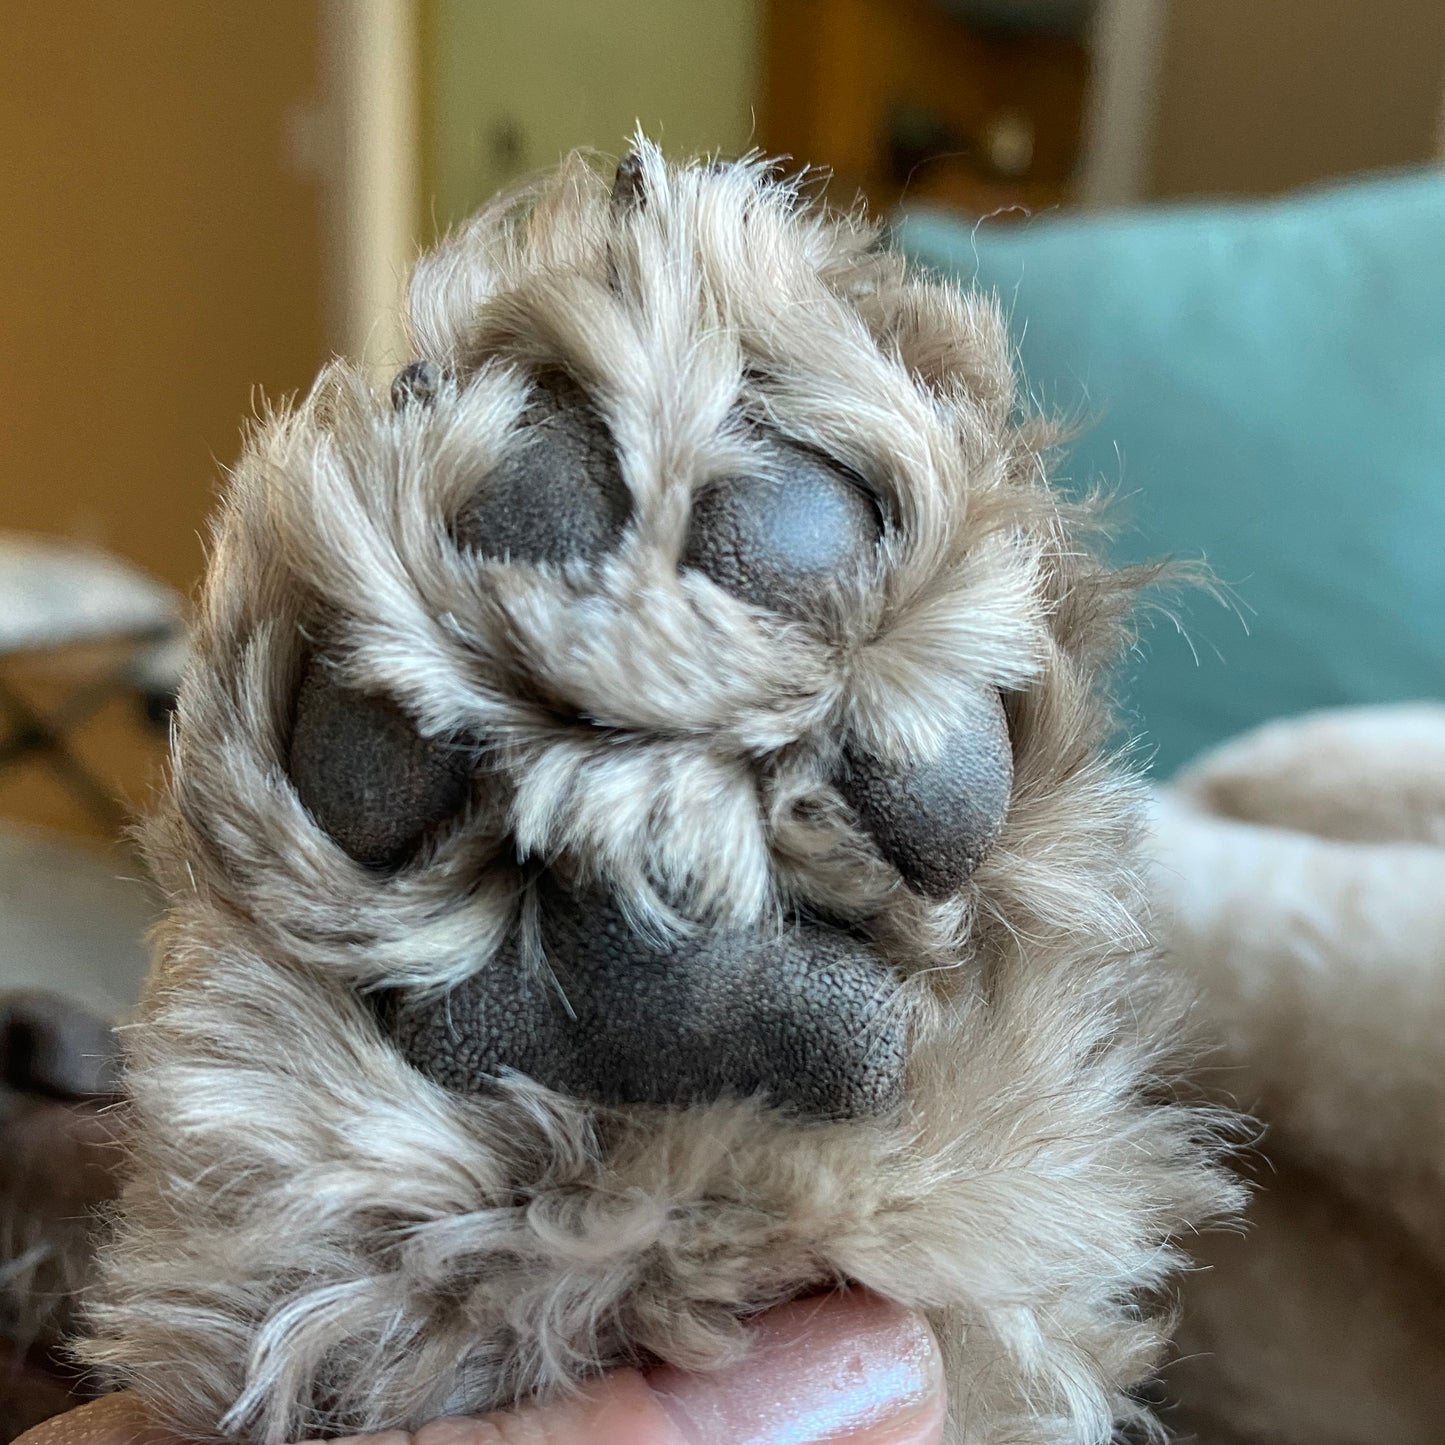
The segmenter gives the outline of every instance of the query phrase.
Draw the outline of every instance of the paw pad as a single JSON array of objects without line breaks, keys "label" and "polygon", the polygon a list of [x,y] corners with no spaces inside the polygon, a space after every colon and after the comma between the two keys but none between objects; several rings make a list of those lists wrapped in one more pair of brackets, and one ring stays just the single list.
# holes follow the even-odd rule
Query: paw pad
[{"label": "paw pad", "polygon": [[947,726],[942,747],[931,757],[917,762],[895,762],[851,744],[844,748],[843,765],[835,784],[881,852],[910,884],[930,898],[945,898],[967,882],[995,841],[1003,824],[1013,780],[1012,753],[1007,723],[999,694],[990,688],[959,699],[958,715]]},{"label": "paw pad", "polygon": [[524,416],[517,444],[485,481],[453,525],[457,541],[483,558],[529,564],[593,561],[617,547],[632,512],[631,501],[608,428],[573,381],[554,372],[538,381]]},{"label": "paw pad", "polygon": [[681,565],[697,570],[738,599],[804,621],[815,610],[820,591],[841,576],[861,574],[873,559],[882,533],[877,508],[859,486],[820,456],[795,445],[781,443],[776,446],[777,464],[771,475],[726,478],[708,487],[695,501]]},{"label": "paw pad", "polygon": [[540,957],[529,961],[516,932],[489,966],[439,1000],[391,1000],[389,1025],[395,1041],[412,1064],[446,1087],[465,1093],[481,1091],[502,1069],[516,1069],[566,1094],[609,1104],[683,1105],[759,1094],[788,1110],[824,1117],[854,1117],[884,1112],[901,1099],[906,1019],[892,1004],[897,982],[881,957],[863,941],[822,925],[799,923],[775,937],[718,931],[662,947],[646,940],[606,898],[572,896],[550,879],[540,886]]},{"label": "paw pad", "polygon": [[322,829],[354,860],[374,868],[393,868],[404,862],[430,827],[460,810],[469,787],[475,752],[466,746],[421,738],[412,722],[394,702],[339,685],[324,657],[309,662],[298,692],[289,757],[290,772],[298,796]]}]

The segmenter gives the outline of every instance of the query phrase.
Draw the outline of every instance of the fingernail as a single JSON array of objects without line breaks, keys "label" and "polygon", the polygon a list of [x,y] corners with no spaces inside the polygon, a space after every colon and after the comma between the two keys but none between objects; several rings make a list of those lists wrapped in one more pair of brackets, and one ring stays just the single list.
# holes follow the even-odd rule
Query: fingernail
[{"label": "fingernail", "polygon": [[683,1436],[695,1445],[808,1445],[853,1439],[910,1445],[940,1438],[944,1406],[941,1364],[933,1333],[919,1316],[860,1290],[844,1295],[803,1300],[770,1312],[752,1329],[752,1349],[738,1365],[698,1376],[664,1367],[649,1374],[648,1385]]}]

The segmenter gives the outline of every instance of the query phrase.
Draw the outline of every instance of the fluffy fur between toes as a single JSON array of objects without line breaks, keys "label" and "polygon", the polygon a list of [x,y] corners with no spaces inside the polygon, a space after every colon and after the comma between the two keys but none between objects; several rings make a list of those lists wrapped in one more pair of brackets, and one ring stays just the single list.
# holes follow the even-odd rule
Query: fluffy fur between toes
[{"label": "fluffy fur between toes", "polygon": [[[1221,1118],[1175,1097],[1186,1003],[1154,958],[1135,866],[1139,787],[1103,749],[1111,720],[1101,676],[1124,643],[1132,583],[1092,551],[1093,508],[1063,502],[1045,482],[1047,429],[1022,415],[995,302],[909,273],[860,217],[821,212],[761,163],[671,165],[640,144],[618,190],[582,159],[490,207],[419,265],[409,321],[426,386],[377,392],[344,363],[252,434],[224,504],[177,725],[173,781],[147,841],[170,904],[140,1025],[128,1033],[132,1163],[86,1354],[188,1436],[267,1441],[402,1426],[563,1388],[618,1360],[657,1359],[702,1370],[736,1356],[748,1314],[804,1291],[852,1281],[929,1312],[947,1352],[954,1443],[1100,1442],[1148,1413],[1130,1391],[1154,1371],[1170,1333],[1170,1291],[1190,1237],[1239,1202],[1219,1163]],[[473,1093],[450,1092],[408,1065],[379,1022],[378,997],[437,998],[504,956],[526,958],[539,868],[580,890],[599,887],[654,946],[720,928],[766,936],[806,918],[865,940],[892,972],[909,1032],[902,1103],[880,1115],[812,1118],[750,1097],[657,1106],[569,1098],[515,1073]],[[299,796],[291,749],[297,692],[314,668],[344,694],[385,699],[433,758],[463,749],[470,780],[445,817],[385,833],[375,859],[353,857]],[[686,563],[697,502],[742,476],[785,487],[801,454],[868,503],[844,566],[772,608]],[[909,782],[957,755],[981,697],[998,697],[1012,754],[997,804],[942,880],[899,871],[908,858],[849,801],[849,771],[861,756],[932,825],[938,805]],[[576,396],[587,457],[610,441],[605,525],[564,557],[525,543],[489,552],[480,496],[527,473],[529,448],[563,445],[538,420]]]}]

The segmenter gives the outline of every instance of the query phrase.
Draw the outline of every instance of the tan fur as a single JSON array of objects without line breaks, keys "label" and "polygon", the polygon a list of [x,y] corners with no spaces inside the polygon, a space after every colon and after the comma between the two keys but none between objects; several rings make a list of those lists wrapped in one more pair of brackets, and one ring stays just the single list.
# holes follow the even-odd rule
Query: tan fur
[{"label": "tan fur", "polygon": [[1445,1293],[1440,1272],[1383,1214],[1356,1206],[1325,1176],[1303,1168],[1286,1148],[1260,1170],[1247,1232],[1201,1240],[1199,1270],[1188,1279],[1177,1345],[1180,1359],[1164,1375],[1177,1407],[1165,1419],[1200,1445],[1437,1445],[1442,1435],[1441,1409],[1445,1394]]},{"label": "tan fur", "polygon": [[[262,422],[237,469],[222,515],[176,733],[173,788],[147,839],[171,905],[141,1025],[128,1033],[135,1155],[89,1355],[186,1433],[279,1441],[325,1430],[403,1426],[564,1386],[612,1361],[649,1356],[702,1369],[736,1354],[743,1315],[803,1290],[853,1281],[930,1312],[948,1353],[952,1442],[1096,1442],[1144,1412],[1124,1392],[1152,1372],[1169,1331],[1169,1284],[1191,1233],[1237,1201],[1220,1171],[1215,1117],[1171,1100],[1181,1003],[1153,961],[1134,866],[1137,784],[1101,751],[1110,719],[1099,676],[1123,642],[1131,581],[1105,569],[1088,547],[1089,508],[1065,506],[1045,484],[1045,429],[1019,417],[1005,328],[992,302],[910,276],[858,218],[820,214],[758,164],[671,167],[641,145],[642,203],[620,209],[584,161],[495,204],[418,266],[409,319],[417,353],[449,369],[434,407],[395,410],[344,363],[331,367],[300,406]],[[801,1123],[744,1102],[675,1111],[586,1107],[516,1077],[483,1099],[451,1096],[408,1067],[380,1034],[360,991],[404,982],[443,987],[486,965],[525,892],[510,836],[609,881],[637,923],[658,931],[776,921],[799,905],[851,919],[884,949],[916,1014],[903,1109],[877,1122]],[[399,699],[427,733],[481,735],[506,790],[474,803],[395,879],[368,874],[314,826],[284,772],[292,698],[309,635],[323,629],[350,682]],[[677,566],[692,496],[707,479],[749,466],[757,422],[841,460],[879,495],[891,520],[878,577],[843,578],[812,628],[772,619]],[[1015,790],[1000,843],[958,896],[929,904],[900,885],[827,782],[845,729],[887,753],[929,755],[960,683],[1004,688],[1015,750]],[[562,365],[585,388],[616,438],[637,521],[615,557],[559,570],[480,562],[457,551],[446,523],[509,444],[531,371]],[[557,724],[557,709],[600,721],[620,743]]]},{"label": "tan fur", "polygon": [[1207,1242],[1208,1271],[1197,1276],[1186,1294],[1180,1363],[1169,1375],[1202,1441],[1343,1445],[1371,1439],[1422,1445],[1441,1439],[1445,1392],[1445,846],[1445,706],[1419,705],[1341,710],[1274,722],[1203,757],[1162,795],[1155,811],[1154,888],[1170,962],[1198,985],[1207,1022],[1223,1045],[1214,1076],[1267,1126],[1253,1228],[1244,1238]]}]

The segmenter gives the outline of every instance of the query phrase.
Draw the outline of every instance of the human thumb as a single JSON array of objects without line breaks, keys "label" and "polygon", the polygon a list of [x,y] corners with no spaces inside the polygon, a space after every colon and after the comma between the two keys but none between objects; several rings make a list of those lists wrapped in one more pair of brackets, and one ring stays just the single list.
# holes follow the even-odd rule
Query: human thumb
[{"label": "human thumb", "polygon": [[[798,1301],[765,1314],[751,1328],[752,1346],[740,1363],[708,1374],[690,1374],[668,1367],[645,1372],[623,1369],[603,1378],[577,1397],[476,1419],[443,1419],[427,1425],[412,1438],[411,1445],[813,1445],[845,1441],[852,1445],[935,1445],[942,1439],[945,1399],[938,1345],[921,1317],[862,1291]],[[403,1445],[406,1436],[385,1437],[381,1445]]]},{"label": "human thumb", "polygon": [[[762,1315],[750,1328],[751,1348],[738,1364],[702,1375],[664,1367],[649,1371],[619,1370],[601,1378],[576,1396],[480,1418],[443,1418],[410,1435],[399,1431],[333,1442],[329,1445],[619,1445],[870,1445],[935,1445],[942,1439],[945,1399],[938,1345],[925,1322],[918,1316],[861,1290],[795,1302]],[[34,1428],[15,1445],[176,1445],[148,1421],[133,1395],[112,1395]]]}]

